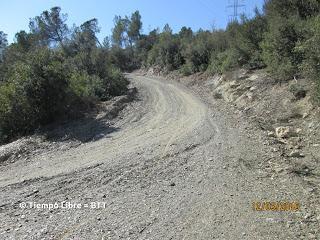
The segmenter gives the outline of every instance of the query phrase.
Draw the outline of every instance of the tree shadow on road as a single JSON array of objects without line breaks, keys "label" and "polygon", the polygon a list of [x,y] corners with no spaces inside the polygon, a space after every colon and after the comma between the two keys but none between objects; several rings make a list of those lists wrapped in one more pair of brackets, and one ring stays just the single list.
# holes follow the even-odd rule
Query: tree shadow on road
[{"label": "tree shadow on road", "polygon": [[111,133],[119,130],[119,128],[113,127],[110,122],[103,118],[101,119],[97,119],[94,117],[85,117],[83,118],[49,126],[45,129],[42,133],[48,141],[53,141],[57,142],[64,141],[70,141],[75,140],[84,143],[91,141],[96,141],[102,138],[106,137]]}]

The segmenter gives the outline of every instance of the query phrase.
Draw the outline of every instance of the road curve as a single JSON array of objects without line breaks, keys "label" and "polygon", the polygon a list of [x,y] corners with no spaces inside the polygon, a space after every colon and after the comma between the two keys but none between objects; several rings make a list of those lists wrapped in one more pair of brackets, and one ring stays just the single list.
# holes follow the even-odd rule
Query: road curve
[{"label": "road curve", "polygon": [[[270,150],[257,138],[247,138],[244,124],[239,124],[237,119],[225,112],[223,108],[205,103],[195,94],[180,84],[152,77],[128,75],[132,83],[139,90],[138,99],[124,109],[113,126],[116,130],[96,140],[88,142],[67,150],[56,150],[36,155],[27,161],[20,161],[0,166],[0,218],[2,222],[0,228],[0,239],[150,239],[154,240],[173,239],[253,239],[297,239],[301,220],[296,213],[255,212],[252,208],[252,202],[262,200],[282,200],[299,201],[300,189],[295,188],[295,180],[282,181],[264,176],[257,165],[270,159]],[[69,209],[64,208],[48,209],[21,208],[21,203],[32,202],[43,204],[60,203],[64,201],[87,204],[99,202],[105,204],[103,208],[91,208]]]},{"label": "road curve", "polygon": [[105,138],[82,145],[74,149],[68,151],[47,153],[36,156],[27,162],[16,162],[4,170],[0,168],[1,173],[0,180],[0,186],[4,186],[10,184],[41,177],[51,177],[56,175],[69,173],[79,169],[92,166],[100,163],[117,164],[123,159],[138,152],[152,152],[153,156],[163,157],[167,155],[175,154],[191,147],[205,142],[217,133],[217,129],[211,121],[209,115],[207,106],[185,88],[172,82],[165,82],[150,78],[140,76],[128,75],[133,83],[139,88],[141,100],[141,104],[138,111],[131,111],[121,120],[112,127],[120,130],[111,133]]}]

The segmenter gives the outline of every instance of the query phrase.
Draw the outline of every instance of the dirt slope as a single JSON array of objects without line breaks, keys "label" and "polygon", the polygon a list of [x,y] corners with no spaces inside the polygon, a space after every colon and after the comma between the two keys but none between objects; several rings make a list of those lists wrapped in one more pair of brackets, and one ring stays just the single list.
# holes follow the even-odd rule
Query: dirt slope
[{"label": "dirt slope", "polygon": [[[273,157],[271,149],[263,144],[259,136],[247,135],[249,126],[224,109],[226,106],[211,102],[204,102],[194,93],[177,83],[149,77],[130,75],[133,85],[137,87],[139,92],[139,99],[128,106],[120,115],[118,121],[112,126],[114,130],[96,139],[83,143],[76,147],[36,153],[28,161],[18,160],[11,164],[0,165],[0,218],[2,223],[0,227],[0,239],[240,239],[314,239],[318,236],[319,223],[309,218],[305,192],[298,178],[291,176],[284,178],[270,178],[261,166]],[[300,212],[257,212],[252,209],[252,201],[299,201],[302,207]],[[64,201],[84,204],[94,202],[103,202],[106,206],[98,209],[83,208],[77,209],[46,209],[22,208],[18,205],[25,202],[52,203]]]}]

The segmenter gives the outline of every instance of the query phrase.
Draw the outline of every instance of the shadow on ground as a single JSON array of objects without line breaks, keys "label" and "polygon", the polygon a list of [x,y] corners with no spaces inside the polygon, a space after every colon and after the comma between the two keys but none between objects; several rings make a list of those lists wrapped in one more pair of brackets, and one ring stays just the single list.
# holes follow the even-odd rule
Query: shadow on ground
[{"label": "shadow on ground", "polygon": [[104,119],[98,119],[91,117],[86,117],[81,119],[53,126],[48,127],[42,134],[45,136],[48,141],[53,141],[57,142],[62,141],[75,140],[84,143],[91,141],[95,141],[105,137],[111,133],[119,130],[119,128],[112,127],[108,121]]}]

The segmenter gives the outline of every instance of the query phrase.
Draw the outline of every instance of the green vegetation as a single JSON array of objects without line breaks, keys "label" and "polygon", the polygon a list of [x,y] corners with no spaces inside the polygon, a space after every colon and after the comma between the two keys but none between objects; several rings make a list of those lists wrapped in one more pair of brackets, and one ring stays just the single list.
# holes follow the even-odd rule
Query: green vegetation
[{"label": "green vegetation", "polygon": [[128,83],[118,68],[112,61],[108,44],[102,46],[96,37],[99,30],[97,19],[92,19],[71,30],[66,24],[66,15],[62,14],[59,7],[55,7],[48,11],[44,11],[41,15],[29,20],[30,32],[22,31],[16,34],[16,42],[8,46],[5,34],[0,31],[0,142],[8,141],[15,137],[29,133],[41,126],[62,118],[68,118],[78,116],[81,111],[87,109],[99,100],[106,100],[126,92]]},{"label": "green vegetation", "polygon": [[[116,25],[113,32],[113,44],[123,48],[118,49],[121,53],[116,54],[121,57],[122,65],[132,68],[158,66],[167,71],[178,70],[184,75],[206,71],[212,74],[224,72],[236,68],[242,67],[253,69],[266,67],[278,80],[285,80],[295,77],[312,77],[319,82],[319,51],[320,25],[319,20],[320,2],[316,0],[307,0],[302,2],[298,0],[267,0],[261,13],[257,8],[254,17],[250,18],[242,16],[240,20],[229,23],[225,30],[219,30],[207,31],[201,30],[194,32],[189,28],[183,27],[180,32],[174,34],[168,24],[160,32],[158,28],[145,35],[136,35],[135,41],[130,41],[129,27],[130,21],[128,17],[122,18],[118,16],[115,20]],[[127,64],[122,63],[127,60]]]},{"label": "green vegetation", "polygon": [[[66,15],[61,13],[60,7],[55,7],[30,20],[30,32],[22,31],[16,34],[16,42],[8,46],[5,34],[0,31],[0,139],[7,140],[17,135],[27,133],[60,117],[76,114],[78,109],[89,106],[97,100],[104,100],[125,92],[128,84],[121,72],[146,67],[158,66],[167,71],[177,70],[185,76],[196,72],[221,73],[240,67],[251,69],[266,68],[276,79],[283,80],[302,77],[312,78],[318,85],[318,95],[320,100],[320,2],[316,0],[267,0],[262,11],[256,10],[253,18],[242,16],[240,20],[229,23],[225,30],[199,31],[193,32],[189,27],[182,27],[179,33],[174,33],[167,23],[162,30],[155,29],[147,34],[141,34],[142,25],[140,13],[136,11],[129,17],[115,16],[111,39],[106,37],[101,44],[95,35],[99,32],[97,19],[92,19],[71,30],[66,24]],[[299,91],[292,89],[294,94]]]}]

